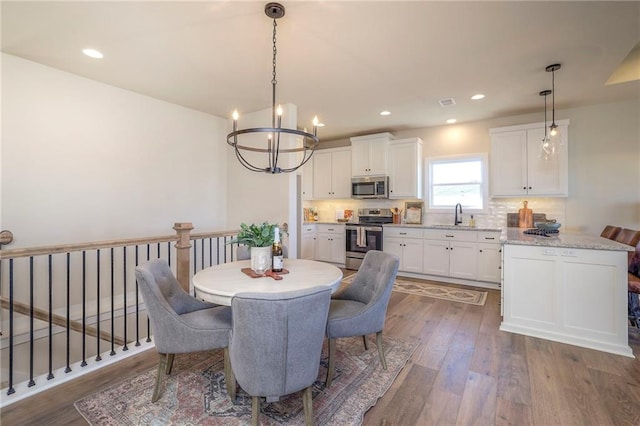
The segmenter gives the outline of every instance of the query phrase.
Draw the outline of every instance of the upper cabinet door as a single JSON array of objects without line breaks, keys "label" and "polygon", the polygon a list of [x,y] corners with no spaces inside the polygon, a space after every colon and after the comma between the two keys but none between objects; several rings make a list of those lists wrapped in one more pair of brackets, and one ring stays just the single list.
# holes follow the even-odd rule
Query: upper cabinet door
[{"label": "upper cabinet door", "polygon": [[335,198],[346,199],[351,197],[351,150],[347,148],[332,150],[320,150],[315,152],[313,158],[313,199],[331,199]]},{"label": "upper cabinet door", "polygon": [[527,194],[527,134],[526,130],[519,130],[491,134],[491,150],[490,167],[491,173],[490,182],[491,184],[490,189],[493,196],[518,196]]},{"label": "upper cabinet door", "polygon": [[422,140],[418,138],[410,138],[406,139],[400,139],[392,141],[389,146],[389,198],[396,199],[420,199],[423,197],[422,184],[422,165],[423,161],[422,146]]},{"label": "upper cabinet door", "polygon": [[559,127],[559,135],[562,143],[556,143],[556,154],[546,160],[540,156],[540,148],[541,142],[544,137],[544,128],[531,129],[527,131],[528,151],[527,171],[528,171],[528,195],[551,196],[568,196],[568,145],[567,141],[568,133],[568,126],[563,125]]},{"label": "upper cabinet door", "polygon": [[556,144],[556,153],[547,159],[541,156],[541,146],[545,133],[544,123],[509,127],[505,128],[491,129],[491,196],[496,197],[506,197],[530,195],[536,196],[563,197],[568,196],[568,120],[557,121],[559,128],[560,139]]},{"label": "upper cabinet door", "polygon": [[355,137],[351,138],[352,154],[352,176],[356,177],[360,176],[383,175],[388,175],[387,148],[392,135],[388,133],[379,134]]}]

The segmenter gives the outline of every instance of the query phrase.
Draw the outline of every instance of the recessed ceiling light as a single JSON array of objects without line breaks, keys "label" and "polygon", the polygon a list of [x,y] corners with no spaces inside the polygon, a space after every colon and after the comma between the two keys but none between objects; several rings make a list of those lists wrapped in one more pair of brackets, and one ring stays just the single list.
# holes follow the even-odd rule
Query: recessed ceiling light
[{"label": "recessed ceiling light", "polygon": [[453,118],[446,120],[446,123],[449,124],[453,124],[457,122],[458,121],[454,118]]},{"label": "recessed ceiling light", "polygon": [[99,51],[94,49],[88,48],[86,48],[82,50],[83,54],[92,58],[99,59],[101,59],[105,56]]},{"label": "recessed ceiling light", "polygon": [[486,96],[483,94],[476,94],[471,97],[472,100],[479,100],[484,98]]},{"label": "recessed ceiling light", "polygon": [[386,116],[391,115],[391,112],[389,111],[384,110],[386,111],[381,111],[380,114],[382,116]]}]

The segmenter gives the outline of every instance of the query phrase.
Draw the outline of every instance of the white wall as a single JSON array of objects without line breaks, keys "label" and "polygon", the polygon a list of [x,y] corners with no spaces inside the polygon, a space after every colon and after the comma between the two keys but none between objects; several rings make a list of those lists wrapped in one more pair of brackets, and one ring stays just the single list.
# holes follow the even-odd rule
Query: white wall
[{"label": "white wall", "polygon": [[227,194],[225,130],[226,120],[110,86],[2,53],[2,112],[0,228],[12,231],[15,239],[10,248],[172,234],[173,222],[192,222],[198,231],[226,230]]}]

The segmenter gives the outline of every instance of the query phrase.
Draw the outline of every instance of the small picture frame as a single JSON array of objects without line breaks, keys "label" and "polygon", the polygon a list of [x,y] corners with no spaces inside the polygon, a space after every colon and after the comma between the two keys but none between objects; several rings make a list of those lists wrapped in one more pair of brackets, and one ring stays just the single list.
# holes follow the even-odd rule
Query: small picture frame
[{"label": "small picture frame", "polygon": [[422,224],[423,217],[422,216],[424,208],[424,202],[405,202],[405,224]]}]

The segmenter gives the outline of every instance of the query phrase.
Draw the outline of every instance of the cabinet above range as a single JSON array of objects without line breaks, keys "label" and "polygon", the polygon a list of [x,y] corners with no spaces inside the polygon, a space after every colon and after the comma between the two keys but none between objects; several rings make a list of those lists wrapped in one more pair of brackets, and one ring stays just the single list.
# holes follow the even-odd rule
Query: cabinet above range
[{"label": "cabinet above range", "polygon": [[353,177],[357,177],[377,175],[388,175],[388,156],[387,151],[389,143],[394,137],[389,133],[381,133],[355,137],[350,138],[352,154],[351,158],[352,162],[351,172]]}]

